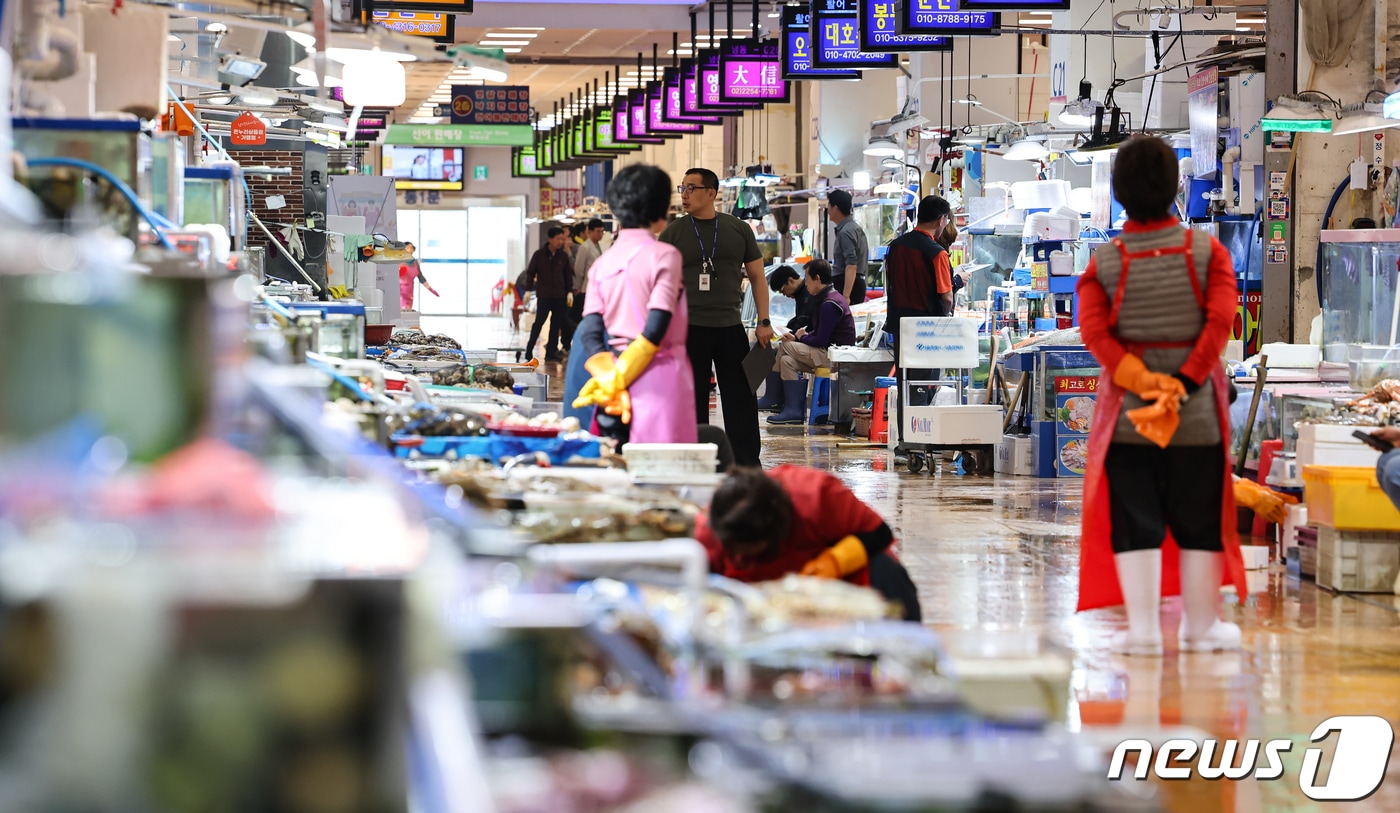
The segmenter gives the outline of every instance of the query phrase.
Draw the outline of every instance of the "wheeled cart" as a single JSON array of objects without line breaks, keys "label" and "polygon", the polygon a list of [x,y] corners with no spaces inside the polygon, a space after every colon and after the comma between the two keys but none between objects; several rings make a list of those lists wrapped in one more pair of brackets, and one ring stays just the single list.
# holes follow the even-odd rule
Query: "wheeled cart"
[{"label": "wheeled cart", "polygon": [[[901,382],[897,428],[891,432],[891,442],[902,444],[906,451],[909,471],[915,473],[932,468],[928,460],[934,452],[957,451],[963,455],[965,472],[991,475],[994,468],[995,446],[1002,439],[1003,415],[1001,405],[964,405],[964,373],[978,366],[978,320],[955,317],[901,319],[898,366]],[[956,403],[942,405],[910,406],[912,386],[953,387],[956,391]],[[912,380],[909,370],[939,370],[941,376],[930,380]]]}]

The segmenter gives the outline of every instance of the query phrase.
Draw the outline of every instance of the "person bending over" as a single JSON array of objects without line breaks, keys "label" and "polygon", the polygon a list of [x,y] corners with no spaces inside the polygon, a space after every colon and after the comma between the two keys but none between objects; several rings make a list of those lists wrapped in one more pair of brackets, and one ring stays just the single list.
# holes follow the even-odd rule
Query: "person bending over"
[{"label": "person bending over", "polygon": [[697,520],[696,537],[708,549],[712,572],[744,582],[769,581],[793,574],[843,580],[870,587],[904,608],[904,620],[921,621],[921,610],[916,589],[903,565],[889,552],[895,537],[883,519],[830,473],[784,464],[769,471],[741,467],[732,469],[714,495],[707,515]]}]

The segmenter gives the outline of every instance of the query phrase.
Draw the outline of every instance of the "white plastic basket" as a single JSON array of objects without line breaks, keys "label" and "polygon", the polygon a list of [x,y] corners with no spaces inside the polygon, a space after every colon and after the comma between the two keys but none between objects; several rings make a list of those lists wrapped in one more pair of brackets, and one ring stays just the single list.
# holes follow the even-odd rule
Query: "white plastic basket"
[{"label": "white plastic basket", "polygon": [[718,447],[714,444],[648,444],[628,443],[623,450],[629,470],[634,477],[646,478],[697,475],[714,475],[718,464]]}]

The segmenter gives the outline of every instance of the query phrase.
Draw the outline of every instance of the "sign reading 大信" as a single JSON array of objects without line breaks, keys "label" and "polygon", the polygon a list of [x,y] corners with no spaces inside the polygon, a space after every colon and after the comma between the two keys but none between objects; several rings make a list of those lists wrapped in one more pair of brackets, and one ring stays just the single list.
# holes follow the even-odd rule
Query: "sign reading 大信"
[{"label": "sign reading \u5927\u4fe1", "polygon": [[906,318],[900,320],[899,366],[907,368],[944,368],[961,369],[977,367],[979,363],[978,344],[978,331],[981,321],[969,318],[947,317]]}]

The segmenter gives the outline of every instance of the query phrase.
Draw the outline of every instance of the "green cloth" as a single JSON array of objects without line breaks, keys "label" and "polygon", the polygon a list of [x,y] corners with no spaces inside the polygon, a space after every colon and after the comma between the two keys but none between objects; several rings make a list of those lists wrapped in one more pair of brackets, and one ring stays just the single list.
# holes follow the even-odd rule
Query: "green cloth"
[{"label": "green cloth", "polygon": [[370,235],[344,235],[343,239],[345,248],[345,260],[352,263],[363,261],[359,251],[365,246],[373,244],[374,238]]},{"label": "green cloth", "polygon": [[728,214],[718,213],[718,246],[714,248],[714,268],[709,291],[700,291],[699,284],[703,257],[708,257],[715,241],[716,220],[697,220],[687,215],[674,220],[659,236],[660,241],[673,245],[681,252],[683,260],[683,275],[687,293],[689,324],[704,327],[729,327],[742,323],[742,281],[746,275],[744,264],[762,258],[754,233],[746,223]]}]

